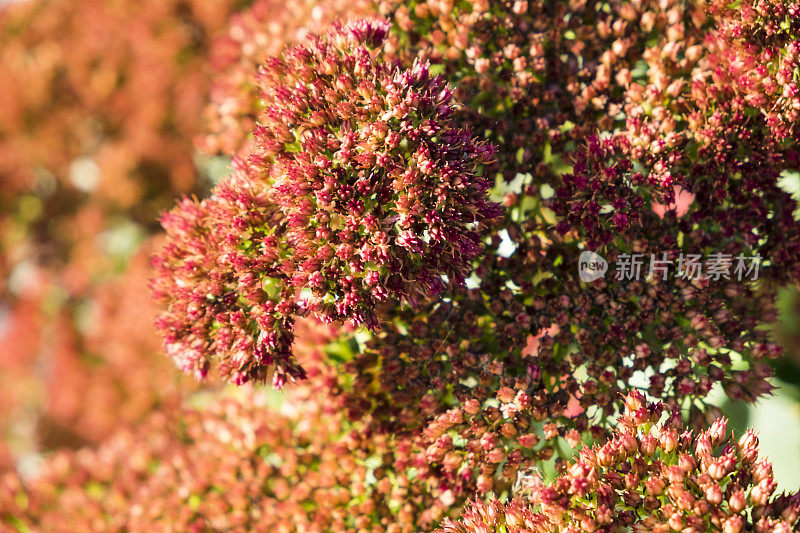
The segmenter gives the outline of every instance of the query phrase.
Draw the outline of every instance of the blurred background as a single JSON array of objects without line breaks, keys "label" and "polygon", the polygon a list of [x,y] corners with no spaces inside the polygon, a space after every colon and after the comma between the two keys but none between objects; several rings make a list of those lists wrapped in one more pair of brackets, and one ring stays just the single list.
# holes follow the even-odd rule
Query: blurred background
[{"label": "blurred background", "polygon": [[[285,11],[283,2],[262,1],[252,10],[251,2],[233,0],[0,0],[0,471],[16,469],[24,476],[34,475],[40,462],[56,449],[93,446],[123,428],[138,423],[155,410],[168,409],[201,392],[201,386],[180,374],[162,353],[152,323],[155,310],[148,293],[149,257],[160,243],[159,214],[183,195],[203,195],[228,169],[228,159],[217,154],[221,147],[205,138],[220,119],[204,109],[213,96],[212,86],[242,53],[238,44],[249,20],[258,19],[266,47],[254,55],[276,53],[275,45],[303,35],[302,21],[321,22],[322,15],[315,0],[296,1],[292,7],[308,15]],[[776,362],[775,395],[750,407],[728,401],[722,393],[714,396],[738,433],[750,425],[760,432],[762,452],[773,460],[779,489],[797,488],[800,477],[800,290],[789,286],[780,295],[780,318],[771,331],[785,349],[785,356]],[[800,194],[800,179],[785,185]],[[247,18],[236,14],[251,7]],[[245,83],[235,77],[224,82]]]}]

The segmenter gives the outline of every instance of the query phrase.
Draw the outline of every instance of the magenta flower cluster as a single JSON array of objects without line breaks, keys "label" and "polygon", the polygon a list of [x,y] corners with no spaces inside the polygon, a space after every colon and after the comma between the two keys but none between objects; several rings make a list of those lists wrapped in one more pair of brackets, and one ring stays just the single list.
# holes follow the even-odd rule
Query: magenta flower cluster
[{"label": "magenta flower cluster", "polygon": [[325,321],[345,321],[375,329],[380,321],[376,306],[390,299],[413,304],[463,284],[471,263],[483,250],[482,232],[488,222],[500,215],[500,208],[487,199],[490,182],[480,172],[492,159],[492,148],[454,125],[452,91],[442,78],[431,73],[428,64],[417,60],[408,70],[383,60],[379,48],[389,29],[381,20],[365,20],[334,28],[328,34],[288,50],[282,59],[272,58],[259,70],[258,81],[263,99],[269,102],[253,131],[255,148],[246,160],[236,161],[238,171],[215,188],[212,197],[200,203],[186,200],[162,220],[171,240],[154,262],[159,272],[153,283],[155,295],[169,307],[159,320],[167,351],[180,367],[204,377],[215,359],[222,374],[234,382],[265,381],[269,367],[275,365],[274,384],[304,377],[291,354],[293,317],[310,313]]}]

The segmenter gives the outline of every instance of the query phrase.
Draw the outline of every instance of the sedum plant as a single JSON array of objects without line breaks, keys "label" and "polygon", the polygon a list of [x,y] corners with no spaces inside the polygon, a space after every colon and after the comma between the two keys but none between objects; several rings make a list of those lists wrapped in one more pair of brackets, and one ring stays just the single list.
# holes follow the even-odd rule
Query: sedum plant
[{"label": "sedum plant", "polygon": [[478,171],[492,159],[492,149],[453,123],[452,93],[442,78],[432,75],[426,62],[417,61],[407,70],[384,60],[377,49],[386,36],[388,25],[380,21],[363,21],[334,29],[324,38],[312,39],[309,45],[289,48],[284,59],[272,59],[259,70],[258,79],[263,99],[272,102],[253,131],[255,150],[239,163],[239,172],[217,185],[209,199],[198,204],[187,200],[162,220],[172,240],[154,262],[160,275],[153,280],[155,296],[166,302],[169,310],[158,319],[169,352],[182,368],[206,375],[214,353],[222,373],[235,383],[266,379],[268,367],[274,366],[273,383],[303,377],[291,354],[293,321],[297,314],[312,314],[325,321],[350,321],[353,325],[377,328],[376,305],[391,299],[412,304],[443,292],[447,284],[463,286],[471,261],[481,254],[483,228],[500,210],[487,198],[489,183]]},{"label": "sedum plant", "polygon": [[521,499],[505,504],[478,501],[471,504],[458,521],[444,523],[443,532],[505,532],[651,531],[722,531],[726,532],[759,531],[795,531],[800,517],[800,494],[777,494],[772,467],[768,459],[758,457],[758,437],[749,429],[737,440],[726,433],[726,418],[717,419],[709,428],[696,433],[684,426],[679,413],[664,411],[662,404],[648,403],[642,393],[632,392],[625,399],[626,409],[612,437],[603,444],[582,450],[552,483],[545,484],[535,475],[524,481]]},{"label": "sedum plant", "polygon": [[770,334],[780,288],[800,282],[800,238],[793,197],[781,188],[781,179],[798,167],[798,5],[782,0],[751,2],[694,1],[362,0],[353,3],[257,0],[232,17],[228,35],[215,40],[208,55],[213,78],[197,148],[231,162],[230,171],[202,195],[183,198],[160,218],[167,235],[152,261],[150,289],[161,309],[155,324],[167,356],[199,381],[235,385],[172,400],[141,423],[87,451],[58,453],[32,481],[10,474],[0,480],[0,518],[20,529],[58,530],[75,523],[94,530],[446,531],[450,532],[575,531],[792,531],[800,527],[798,494],[777,494],[771,465],[759,455],[754,431],[734,439],[709,396],[720,390],[732,401],[752,403],[772,392],[773,365],[783,351]]}]

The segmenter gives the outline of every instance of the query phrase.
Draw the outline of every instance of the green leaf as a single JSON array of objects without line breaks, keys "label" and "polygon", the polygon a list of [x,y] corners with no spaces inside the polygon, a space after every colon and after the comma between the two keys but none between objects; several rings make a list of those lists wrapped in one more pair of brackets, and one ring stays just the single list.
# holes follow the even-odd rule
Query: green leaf
[{"label": "green leaf", "polygon": [[788,194],[798,203],[798,207],[794,212],[794,216],[795,220],[800,220],[800,171],[792,171],[786,170],[781,173],[781,177],[778,181],[778,185],[782,190]]},{"label": "green leaf", "polygon": [[430,74],[434,76],[439,75],[443,75],[445,72],[445,66],[442,64],[432,64],[434,65],[430,65],[429,70]]},{"label": "green leaf", "polygon": [[575,128],[575,123],[574,123],[570,121],[567,121],[559,127],[560,131],[565,133],[570,131]]}]

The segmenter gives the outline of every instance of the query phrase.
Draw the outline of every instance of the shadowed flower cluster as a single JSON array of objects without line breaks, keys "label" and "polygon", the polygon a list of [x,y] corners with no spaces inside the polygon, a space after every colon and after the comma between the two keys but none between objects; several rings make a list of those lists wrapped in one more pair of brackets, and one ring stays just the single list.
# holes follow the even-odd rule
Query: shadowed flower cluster
[{"label": "shadowed flower cluster", "polygon": [[[672,405],[683,404],[698,423],[707,407],[704,397],[720,382],[732,398],[752,400],[770,391],[768,364],[781,351],[757,325],[775,317],[773,289],[729,279],[687,279],[607,280],[587,286],[577,276],[578,257],[585,248],[601,245],[609,262],[629,252],[676,261],[681,254],[769,254],[775,266],[761,276],[779,282],[795,279],[791,254],[797,240],[769,236],[792,235],[790,197],[775,187],[779,172],[793,161],[791,154],[764,144],[764,135],[726,111],[732,91],[725,81],[708,75],[717,52],[709,43],[715,18],[700,5],[622,3],[604,11],[598,4],[474,3],[470,6],[427,3],[411,8],[401,2],[384,2],[377,7],[393,21],[380,55],[397,58],[412,72],[419,67],[418,57],[427,58],[453,82],[454,98],[463,104],[454,108],[452,122],[469,127],[498,144],[502,156],[493,168],[508,179],[494,188],[508,208],[508,216],[492,229],[483,256],[474,265],[473,289],[459,290],[409,311],[386,301],[379,310],[389,321],[344,368],[332,390],[355,419],[368,418],[381,431],[421,428],[468,401],[493,402],[503,386],[526,394],[537,417],[559,419],[559,433],[605,426],[605,419],[621,409],[620,393],[644,375],[650,393]],[[271,155],[276,143],[289,147],[293,161],[320,150],[274,120],[271,128],[257,127],[250,142],[269,158],[274,200],[286,202],[308,194]],[[310,306],[338,319],[347,301],[335,280],[303,268],[295,280],[313,291],[315,282],[323,282]],[[318,251],[329,231],[299,202],[290,211]],[[277,47],[264,22],[261,31],[241,40],[243,62],[257,63],[252,49]],[[292,91],[284,87],[264,92],[264,69],[259,79],[264,104],[287,105]],[[693,197],[689,214],[679,215],[675,201],[680,191]],[[264,124],[278,111],[252,109]],[[242,87],[232,98],[252,97],[253,88]],[[593,132],[624,130],[610,140]],[[714,130],[723,116],[735,126]],[[353,275],[353,268],[337,271],[338,280]],[[357,321],[370,325],[361,309],[355,308]],[[698,72],[710,98],[693,81]],[[375,293],[355,300],[380,303]],[[579,414],[563,417],[570,401]]]}]

